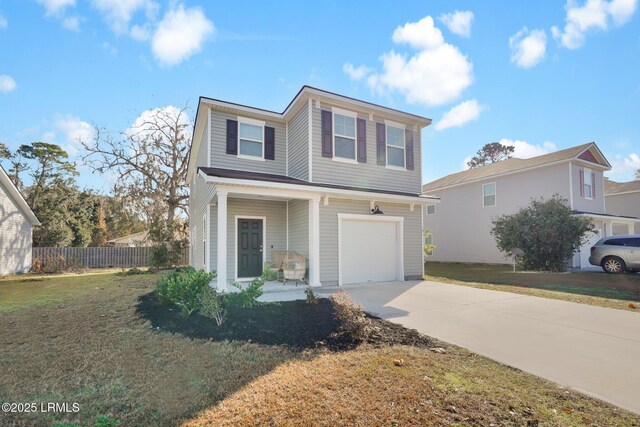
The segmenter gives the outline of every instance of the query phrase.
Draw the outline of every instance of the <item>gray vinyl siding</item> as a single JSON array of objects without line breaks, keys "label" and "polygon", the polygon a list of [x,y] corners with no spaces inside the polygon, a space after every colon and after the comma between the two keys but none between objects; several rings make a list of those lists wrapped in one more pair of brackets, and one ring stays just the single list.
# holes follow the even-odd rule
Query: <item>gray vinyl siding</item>
[{"label": "gray vinyl siding", "polygon": [[[312,111],[312,138],[313,142],[312,175],[312,182],[326,183],[404,192],[421,193],[421,130],[414,130],[414,170],[401,171],[388,169],[384,166],[377,165],[376,138],[376,122],[385,122],[381,117],[373,116],[373,121],[366,115],[360,114],[359,118],[366,119],[367,162],[354,164],[335,161],[331,158],[322,156],[321,131],[321,110],[314,104]],[[332,106],[321,104],[322,109],[330,110]]]},{"label": "gray vinyl siding", "polygon": [[211,167],[282,175],[286,175],[286,129],[284,124],[274,122],[266,121],[265,125],[275,129],[275,160],[267,160],[263,161],[239,158],[235,155],[226,154],[226,127],[227,119],[237,120],[239,116],[217,111],[211,109]]},{"label": "gray vinyl siding", "polygon": [[[229,279],[236,279],[236,250],[236,216],[266,216],[266,224],[262,226],[266,228],[265,241],[266,260],[271,261],[271,250],[286,250],[287,241],[286,230],[286,201],[280,201],[258,200],[234,198],[229,197],[227,203],[227,274]],[[210,232],[211,246],[211,270],[217,270],[217,206],[211,206],[211,228]]]},{"label": "gray vinyl siding", "polygon": [[7,193],[2,184],[0,184],[0,275],[24,273],[30,271],[32,260],[32,224],[15,202],[11,196]]},{"label": "gray vinyl siding", "polygon": [[[619,215],[640,218],[640,192],[634,192],[634,193],[607,195],[606,198],[606,208],[607,214]],[[640,233],[640,225],[635,228],[637,228],[636,232]]]},{"label": "gray vinyl siding", "polygon": [[288,202],[288,246],[289,250],[297,252],[304,255],[308,260],[309,254],[309,230],[308,226],[309,222],[309,202],[306,200],[292,200]]},{"label": "gray vinyl siding", "polygon": [[[338,213],[344,213],[369,215],[369,201],[357,201],[342,199],[330,199],[329,205],[320,204],[320,280],[323,285],[335,285],[338,281]],[[411,213],[409,205],[391,204],[384,204],[380,203],[379,206],[386,216],[404,216],[403,231],[404,274],[406,279],[415,279],[422,276],[422,223],[420,206],[416,206]]]},{"label": "gray vinyl siding", "polygon": [[[203,230],[203,217],[206,213],[206,209],[213,196],[214,186],[205,182],[206,181],[196,173],[190,186],[189,205],[189,223],[190,235],[192,240],[189,245],[190,251],[190,265],[196,268],[204,268],[204,256],[202,240],[205,230]],[[206,167],[208,153],[206,136],[210,125],[206,124],[196,161],[196,167]]]},{"label": "gray vinyl siding", "polygon": [[288,160],[289,164],[288,169],[289,176],[299,179],[308,180],[309,176],[309,157],[308,134],[308,105],[304,105],[288,124],[288,137],[289,141]]}]

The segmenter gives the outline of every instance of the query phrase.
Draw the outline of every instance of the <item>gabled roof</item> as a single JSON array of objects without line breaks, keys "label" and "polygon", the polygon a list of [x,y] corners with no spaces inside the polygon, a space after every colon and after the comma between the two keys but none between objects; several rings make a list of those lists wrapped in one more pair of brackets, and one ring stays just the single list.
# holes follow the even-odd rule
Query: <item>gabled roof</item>
[{"label": "gabled roof", "polygon": [[310,86],[305,84],[282,112],[278,112],[250,106],[202,96],[199,99],[191,142],[191,149],[188,168],[187,180],[190,181],[198,166],[206,166],[193,164],[192,159],[197,159],[201,141],[208,115],[209,108],[226,112],[232,114],[238,114],[268,121],[283,122],[290,119],[309,98],[335,104],[344,108],[360,111],[372,112],[380,116],[409,123],[422,128],[431,124],[432,120],[429,118],[376,104]]},{"label": "gabled roof", "polygon": [[429,192],[449,187],[508,174],[521,172],[538,167],[564,162],[574,161],[578,161],[590,163],[596,167],[605,170],[609,170],[611,166],[606,159],[595,143],[591,142],[551,153],[526,159],[517,158],[513,158],[472,169],[452,174],[423,185],[423,192]]},{"label": "gabled roof", "polygon": [[627,182],[619,182],[613,181],[609,179],[605,179],[604,187],[605,189],[605,195],[611,195],[623,193],[640,192],[640,180],[636,180]]},{"label": "gabled roof", "polygon": [[33,225],[40,225],[40,222],[25,200],[21,193],[16,187],[10,179],[8,175],[2,166],[0,166],[0,187],[3,187],[13,200],[19,208],[29,220]]}]

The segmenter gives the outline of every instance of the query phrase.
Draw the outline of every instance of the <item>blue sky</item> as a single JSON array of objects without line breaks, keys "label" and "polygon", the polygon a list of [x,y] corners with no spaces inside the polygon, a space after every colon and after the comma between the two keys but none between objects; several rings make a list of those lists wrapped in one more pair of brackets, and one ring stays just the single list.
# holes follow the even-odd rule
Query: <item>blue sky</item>
[{"label": "blue sky", "polygon": [[[90,138],[93,124],[106,127],[114,133],[128,128],[143,111],[157,107],[190,105],[192,118],[200,95],[282,111],[303,83],[433,118],[433,124],[423,132],[423,182],[461,170],[466,158],[487,142],[500,141],[515,145],[518,156],[529,156],[595,140],[614,166],[611,177],[620,180],[631,179],[640,162],[640,24],[638,0],[539,1],[521,2],[420,1],[392,2],[217,2],[142,0],[0,0],[0,140],[12,148],[38,140],[58,143],[75,155],[80,154],[76,138]],[[105,179],[82,169],[81,184],[104,189]]]}]

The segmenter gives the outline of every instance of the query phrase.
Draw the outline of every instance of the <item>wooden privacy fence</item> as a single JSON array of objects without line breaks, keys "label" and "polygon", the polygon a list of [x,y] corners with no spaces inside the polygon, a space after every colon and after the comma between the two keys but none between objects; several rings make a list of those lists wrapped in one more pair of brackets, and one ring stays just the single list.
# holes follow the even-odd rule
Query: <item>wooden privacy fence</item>
[{"label": "wooden privacy fence", "polygon": [[[32,254],[33,260],[39,259],[44,260],[56,258],[63,258],[67,265],[71,267],[96,268],[106,268],[113,267],[124,268],[143,267],[150,266],[150,252],[151,248],[147,247],[32,247]],[[183,265],[188,265],[188,249],[185,249],[178,264]]]}]

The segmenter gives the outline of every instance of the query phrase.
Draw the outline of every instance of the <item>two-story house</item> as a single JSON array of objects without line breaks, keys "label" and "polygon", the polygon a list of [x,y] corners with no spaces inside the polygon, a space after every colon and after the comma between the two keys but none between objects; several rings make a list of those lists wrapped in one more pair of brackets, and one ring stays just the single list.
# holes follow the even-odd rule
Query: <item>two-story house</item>
[{"label": "two-story house", "polygon": [[605,208],[604,173],[612,167],[594,142],[551,153],[527,159],[513,158],[446,176],[423,186],[423,193],[441,198],[441,203],[425,206],[424,227],[431,232],[432,242],[436,247],[428,259],[435,261],[491,263],[508,263],[512,261],[499,251],[494,238],[490,233],[492,221],[502,215],[514,213],[521,208],[529,205],[533,198],[549,198],[557,194],[567,200],[575,215],[592,218],[598,232],[590,236],[578,253],[568,262],[574,267],[590,267],[588,260],[591,245],[601,237],[632,232],[639,219],[609,214]]},{"label": "two-story house", "polygon": [[[624,182],[617,182],[605,178],[604,187],[605,185],[605,200],[608,213],[623,216],[640,217],[640,180]],[[636,229],[636,232],[640,232],[640,229]]]},{"label": "two-story house", "polygon": [[226,290],[228,281],[249,279],[261,275],[264,263],[271,260],[271,252],[277,250],[297,251],[308,259],[310,285],[415,279],[423,275],[422,226],[422,206],[438,200],[421,195],[421,130],[431,123],[430,119],[307,86],[304,86],[282,113],[210,98],[200,98],[195,122],[188,176],[190,193],[191,266],[217,272],[217,287]]}]

